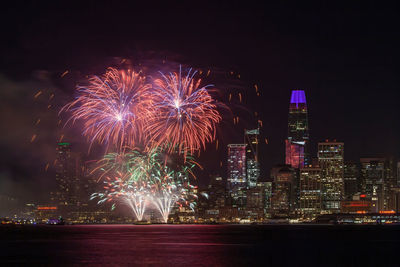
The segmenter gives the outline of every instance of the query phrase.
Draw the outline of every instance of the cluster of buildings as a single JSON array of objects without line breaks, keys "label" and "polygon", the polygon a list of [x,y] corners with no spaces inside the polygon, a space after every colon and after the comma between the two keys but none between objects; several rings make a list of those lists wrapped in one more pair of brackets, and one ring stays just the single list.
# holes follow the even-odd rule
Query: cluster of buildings
[{"label": "cluster of buildings", "polygon": [[[259,154],[260,136],[259,128],[245,130],[243,143],[227,145],[227,173],[223,176],[216,174],[210,176],[210,182],[206,188],[194,188],[192,194],[197,196],[197,205],[195,211],[189,208],[180,206],[175,208],[171,213],[170,220],[174,222],[197,223],[305,222],[325,222],[334,219],[338,221],[366,222],[379,220],[385,216],[397,220],[400,207],[400,162],[388,157],[365,158],[349,162],[344,159],[345,143],[334,140],[326,140],[317,144],[317,155],[311,155],[307,104],[304,90],[294,90],[291,95],[288,118],[288,135],[285,141],[285,164],[273,166],[268,179],[261,179]],[[69,223],[130,223],[135,220],[129,211],[111,211],[110,205],[97,205],[96,201],[90,201],[89,197],[100,185],[90,173],[90,162],[86,162],[81,154],[72,151],[70,143],[57,143],[55,168],[57,189],[51,192],[49,202],[45,205],[27,204],[23,213],[24,217],[39,223],[62,217]],[[157,214],[150,212],[148,220],[157,221]]]},{"label": "cluster of buildings", "polygon": [[55,224],[63,221],[67,223],[120,223],[133,222],[132,216],[125,216],[121,213],[111,212],[111,205],[97,205],[97,201],[90,201],[91,194],[95,192],[100,185],[90,172],[91,161],[86,161],[81,153],[73,151],[71,143],[65,142],[59,142],[56,147],[56,158],[54,163],[55,169],[55,177],[56,187],[50,193],[48,202],[40,205],[31,203],[25,205],[25,208],[20,216],[25,218],[34,219],[35,223],[46,223]]},{"label": "cluster of buildings", "polygon": [[349,216],[355,221],[374,220],[383,216],[396,216],[400,209],[400,188],[398,180],[400,167],[400,163],[389,157],[363,158],[356,162],[349,162],[344,159],[345,143],[334,140],[326,140],[317,144],[317,156],[311,156],[307,104],[304,90],[293,90],[291,96],[288,120],[288,135],[285,141],[285,164],[272,167],[269,181],[260,181],[260,163],[258,159],[259,129],[245,130],[243,144],[228,144],[227,176],[226,180],[219,176],[212,176],[208,188],[200,191],[199,220],[206,222],[214,221],[219,222],[254,222],[277,221],[306,222],[317,221],[318,218],[336,218],[340,215],[347,214],[344,218],[348,221]]}]

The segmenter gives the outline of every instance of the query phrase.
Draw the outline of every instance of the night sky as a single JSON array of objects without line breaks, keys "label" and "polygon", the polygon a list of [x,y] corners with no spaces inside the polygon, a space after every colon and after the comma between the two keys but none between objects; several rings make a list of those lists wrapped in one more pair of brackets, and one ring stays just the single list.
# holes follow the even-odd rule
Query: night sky
[{"label": "night sky", "polygon": [[[262,146],[263,179],[267,180],[270,166],[284,162],[284,140],[287,134],[287,117],[291,89],[305,89],[309,110],[309,121],[312,151],[315,156],[317,142],[329,138],[345,142],[345,160],[355,160],[363,156],[399,156],[399,141],[400,133],[398,100],[400,96],[398,69],[400,40],[398,7],[365,0],[359,4],[347,2],[341,6],[338,2],[310,4],[284,4],[266,5],[226,1],[217,4],[198,1],[164,1],[164,5],[154,3],[147,5],[134,3],[102,4],[97,1],[89,1],[85,4],[74,4],[68,1],[49,3],[19,3],[2,6],[1,26],[2,32],[0,71],[0,100],[1,132],[0,195],[12,196],[28,201],[44,200],[54,184],[54,170],[44,171],[46,163],[54,160],[56,143],[61,131],[65,134],[64,140],[73,142],[75,150],[86,151],[87,147],[76,128],[60,130],[57,126],[59,108],[73,98],[75,86],[84,80],[86,75],[102,74],[106,68],[126,58],[134,64],[141,63],[151,71],[179,64],[205,70],[212,69],[207,81],[214,84],[225,96],[230,92],[242,92],[244,103],[232,103],[232,112],[259,112],[263,122],[262,139],[267,138],[270,144]],[[234,128],[229,117],[218,130],[222,147],[231,142],[242,142],[243,128],[253,126],[254,118],[244,115],[240,124]],[[223,148],[217,153],[211,150],[202,154],[200,162],[212,172],[225,172],[218,167],[226,152]],[[254,83],[261,89],[261,97],[255,97]],[[201,183],[206,183],[205,173],[199,175]],[[226,74],[234,72],[234,78]],[[33,98],[41,90],[41,96]],[[68,74],[61,76],[68,69]],[[31,142],[34,133],[36,138]],[[35,125],[39,117],[40,123]]]}]

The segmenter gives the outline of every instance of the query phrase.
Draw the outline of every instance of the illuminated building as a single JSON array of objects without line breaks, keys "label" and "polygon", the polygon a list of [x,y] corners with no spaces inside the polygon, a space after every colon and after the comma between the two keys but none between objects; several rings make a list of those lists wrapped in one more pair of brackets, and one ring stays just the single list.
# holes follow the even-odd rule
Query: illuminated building
[{"label": "illuminated building", "polygon": [[255,187],[258,181],[260,174],[260,165],[258,157],[259,132],[259,131],[258,127],[257,129],[249,130],[245,130],[245,134],[246,154],[246,163],[247,177],[248,187],[250,188]]},{"label": "illuminated building", "polygon": [[306,219],[313,219],[321,213],[322,204],[322,200],[321,181],[322,171],[320,167],[318,166],[315,167],[311,165],[309,165],[300,170],[300,190],[299,209],[301,216]]},{"label": "illuminated building", "polygon": [[80,155],[71,151],[71,147],[70,143],[63,142],[65,143],[58,143],[56,150],[57,155],[56,158],[55,170],[56,174],[56,180],[57,190],[51,193],[51,198],[54,203],[58,206],[60,214],[67,217],[70,212],[76,212],[79,205],[80,193],[80,179],[82,175],[82,164]]},{"label": "illuminated building", "polygon": [[59,216],[59,212],[57,207],[55,206],[45,206],[41,205],[36,207],[36,215],[35,215],[37,223],[47,223],[48,220],[53,219],[57,219]]},{"label": "illuminated building", "polygon": [[398,161],[397,164],[397,186],[400,186],[400,161]]},{"label": "illuminated building", "polygon": [[393,211],[385,211],[377,213],[366,213],[362,212],[352,213],[327,214],[322,215],[317,218],[316,222],[319,223],[347,224],[390,224],[394,223],[398,224],[400,221],[400,214]]},{"label": "illuminated building", "polygon": [[372,212],[372,202],[365,194],[361,194],[359,195],[354,195],[351,200],[345,200],[341,201],[341,212],[344,213],[368,213]]},{"label": "illuminated building", "polygon": [[265,215],[265,208],[264,210],[266,199],[266,187],[264,183],[261,182],[256,184],[257,185],[247,190],[246,193],[247,198],[246,201],[246,213],[248,218],[252,221],[260,221],[264,219]]},{"label": "illuminated building", "polygon": [[308,153],[309,139],[308,114],[305,93],[303,90],[293,90],[291,96],[290,104],[289,108],[288,125],[288,137],[285,142],[286,150],[286,158],[285,163],[295,168],[299,169],[309,164],[309,157]]},{"label": "illuminated building", "polygon": [[23,218],[28,219],[35,219],[36,213],[36,205],[32,203],[27,203],[26,205],[25,203],[23,214],[22,212]]},{"label": "illuminated building", "polygon": [[331,142],[328,141],[324,142],[318,143],[318,154],[319,164],[322,170],[321,184],[322,186],[322,213],[335,213],[340,211],[340,203],[344,196],[344,143],[338,142]]},{"label": "illuminated building", "polygon": [[295,168],[301,168],[305,166],[304,163],[304,145],[299,143],[291,142],[289,140],[285,140],[286,163],[287,164]]},{"label": "illuminated building", "polygon": [[289,165],[283,165],[281,166],[277,166],[272,168],[271,172],[271,176],[274,180],[272,192],[271,205],[271,212],[274,217],[289,217],[295,209],[297,205],[297,186],[298,182],[296,170]]},{"label": "illuminated building", "polygon": [[198,214],[199,221],[223,221],[227,219],[223,217],[225,208],[227,205],[226,187],[223,178],[218,174],[211,174],[210,177],[210,181],[207,187],[199,191],[198,197],[199,197],[197,206]]},{"label": "illuminated building", "polygon": [[361,191],[359,189],[359,185],[360,179],[359,180],[360,173],[360,165],[354,162],[345,162],[344,165],[344,195],[345,199],[350,199],[356,194]]},{"label": "illuminated building", "polygon": [[398,187],[396,188],[392,188],[390,191],[389,206],[389,210],[393,210],[398,213],[400,213],[400,188]]},{"label": "illuminated building", "polygon": [[389,210],[389,206],[391,191],[392,188],[396,188],[397,184],[394,168],[394,164],[392,160],[387,158],[361,158],[360,160],[361,166],[362,192],[366,194],[372,201],[374,212]]},{"label": "illuminated building", "polygon": [[216,209],[219,209],[225,206],[226,202],[226,192],[223,181],[222,177],[218,175],[213,175],[215,176],[211,176],[211,180],[208,186],[208,194],[210,202],[213,203],[210,205]]},{"label": "illuminated building", "polygon": [[272,190],[272,182],[259,182],[264,188],[264,199],[265,197],[264,206],[264,214],[265,218],[270,218],[271,216],[271,208]]},{"label": "illuminated building", "polygon": [[236,207],[243,207],[245,204],[245,190],[247,186],[246,173],[246,144],[228,144],[228,171],[227,188],[232,200],[232,205]]}]

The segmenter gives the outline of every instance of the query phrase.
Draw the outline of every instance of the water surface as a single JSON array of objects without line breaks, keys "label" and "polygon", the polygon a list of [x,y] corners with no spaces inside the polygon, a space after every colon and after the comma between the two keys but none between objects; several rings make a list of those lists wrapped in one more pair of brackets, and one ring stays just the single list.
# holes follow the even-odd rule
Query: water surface
[{"label": "water surface", "polygon": [[324,266],[400,266],[400,226],[346,226],[302,225],[270,225],[260,226],[238,225],[77,225],[75,226],[0,226],[0,265],[47,265],[51,266],[68,265],[77,265],[94,266],[98,265],[131,266],[309,266],[315,265]]}]

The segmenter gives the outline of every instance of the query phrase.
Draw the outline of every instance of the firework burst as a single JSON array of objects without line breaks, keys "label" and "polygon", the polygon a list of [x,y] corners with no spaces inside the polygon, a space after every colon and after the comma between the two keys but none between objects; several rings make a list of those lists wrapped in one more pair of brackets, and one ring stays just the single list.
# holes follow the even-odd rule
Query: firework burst
[{"label": "firework burst", "polygon": [[124,151],[116,152],[112,152],[107,154],[101,159],[97,162],[95,167],[91,172],[91,174],[97,173],[99,178],[98,181],[103,177],[111,173],[119,172],[120,173],[125,173],[125,179],[129,180],[138,181],[143,181],[150,177],[153,165],[157,164],[156,158],[158,155],[158,150],[152,150],[146,153],[142,153],[137,149],[124,149]]},{"label": "firework burst", "polygon": [[84,129],[83,134],[89,138],[91,144],[96,141],[102,144],[113,144],[120,148],[133,145],[136,139],[141,137],[143,118],[143,110],[146,105],[146,97],[143,97],[152,86],[145,82],[145,78],[139,73],[129,70],[118,70],[110,67],[107,72],[102,76],[92,76],[89,80],[87,86],[78,86],[78,95],[76,99],[65,106],[62,110],[69,110],[72,114],[71,119],[74,123],[77,120],[83,120],[84,124]]},{"label": "firework burst", "polygon": [[[206,144],[215,140],[216,126],[222,119],[216,107],[221,105],[212,98],[208,89],[211,85],[201,86],[201,79],[195,78],[196,72],[189,71],[183,75],[181,69],[176,73],[163,74],[151,84],[147,83],[145,75],[129,70],[119,70],[111,68],[102,76],[92,76],[88,81],[87,86],[77,86],[77,98],[60,111],[68,111],[72,114],[68,122],[83,121],[83,135],[87,137],[91,147],[94,142],[107,145],[106,154],[97,163],[91,174],[96,174],[104,183],[103,190],[92,195],[91,199],[98,198],[98,204],[111,202],[114,210],[116,203],[122,203],[130,207],[137,220],[141,221],[147,208],[151,203],[159,212],[163,221],[167,222],[171,211],[175,205],[194,207],[195,188],[189,183],[190,177],[194,177],[193,168],[199,165],[191,155],[205,148]],[[138,146],[144,149],[139,151]]]},{"label": "firework burst", "polygon": [[187,152],[193,153],[205,147],[206,142],[212,142],[215,138],[216,126],[222,118],[216,108],[216,103],[210,95],[207,89],[210,85],[201,87],[201,79],[195,79],[196,72],[187,71],[186,76],[182,76],[182,72],[180,69],[179,73],[171,73],[167,75],[162,74],[162,78],[154,80],[154,87],[151,93],[151,105],[148,111],[147,122],[145,128],[149,141],[153,147],[165,147],[167,144],[170,148],[179,147],[178,151],[182,152],[186,155]]}]

